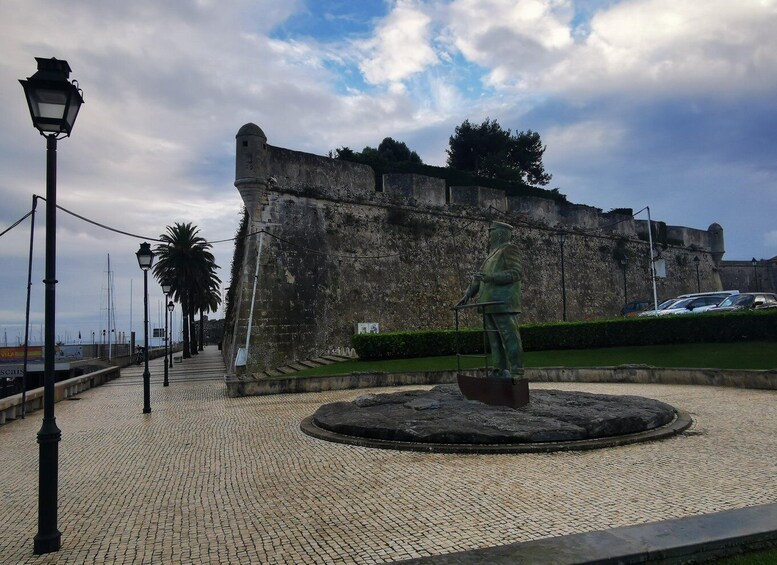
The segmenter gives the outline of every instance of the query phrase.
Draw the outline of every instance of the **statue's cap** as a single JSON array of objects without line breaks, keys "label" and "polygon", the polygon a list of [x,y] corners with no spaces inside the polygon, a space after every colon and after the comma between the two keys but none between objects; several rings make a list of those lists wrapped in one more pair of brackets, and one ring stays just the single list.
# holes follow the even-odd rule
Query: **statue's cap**
[{"label": "statue's cap", "polygon": [[511,231],[513,230],[513,226],[509,225],[509,224],[497,221],[492,221],[489,227],[489,230],[504,230]]}]

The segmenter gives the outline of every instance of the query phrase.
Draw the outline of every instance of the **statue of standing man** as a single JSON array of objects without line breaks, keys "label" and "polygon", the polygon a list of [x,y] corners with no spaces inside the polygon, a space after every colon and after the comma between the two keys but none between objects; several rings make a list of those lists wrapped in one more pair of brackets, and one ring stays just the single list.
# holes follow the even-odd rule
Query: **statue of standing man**
[{"label": "statue of standing man", "polygon": [[521,266],[518,248],[510,242],[513,227],[508,224],[495,221],[489,226],[489,254],[458,305],[467,304],[471,298],[477,297],[479,303],[498,302],[501,303],[484,306],[485,327],[490,345],[492,362],[495,368],[489,377],[496,378],[523,378],[522,346],[519,333],[517,315],[521,310]]}]

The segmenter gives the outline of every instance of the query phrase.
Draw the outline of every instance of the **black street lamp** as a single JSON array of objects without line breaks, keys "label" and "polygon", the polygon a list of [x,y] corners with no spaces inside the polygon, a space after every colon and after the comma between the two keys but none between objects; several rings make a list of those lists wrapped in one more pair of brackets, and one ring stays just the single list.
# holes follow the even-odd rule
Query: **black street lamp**
[{"label": "black street lamp", "polygon": [[[164,371],[163,386],[169,386],[168,373],[168,311],[165,307],[165,329],[164,344],[165,348],[164,357]],[[161,287],[165,296],[166,303],[168,296],[172,289],[172,285],[169,281],[165,280],[161,283]]]},{"label": "black street lamp", "polygon": [[58,551],[61,546],[61,533],[57,528],[58,450],[61,432],[56,424],[54,407],[55,399],[55,348],[56,344],[55,321],[56,250],[56,160],[57,140],[70,135],[83,100],[82,93],[76,81],[68,80],[71,69],[65,60],[37,58],[38,70],[34,75],[20,82],[24,90],[34,127],[45,137],[47,142],[45,268],[45,298],[44,315],[45,325],[44,348],[44,414],[41,428],[37,436],[40,460],[39,467],[38,531],[34,539],[34,554],[41,554]]},{"label": "black street lamp", "polygon": [[760,291],[757,273],[757,262],[756,258],[753,257],[751,261],[753,268],[754,272],[755,288],[756,292]]},{"label": "black street lamp", "polygon": [[170,313],[170,320],[171,332],[170,330],[171,348],[169,362],[169,367],[172,368],[173,366],[173,352],[172,347],[173,343],[172,338],[174,334],[174,319],[172,314],[174,310],[175,306],[174,302],[170,301],[167,306],[167,308]]},{"label": "black street lamp", "polygon": [[143,379],[144,401],[143,414],[151,413],[150,400],[150,375],[148,361],[149,338],[148,337],[148,293],[147,274],[153,264],[154,254],[149,243],[144,242],[140,244],[140,248],[136,254],[140,268],[143,270],[144,278],[144,334],[145,338],[144,347],[144,366]]},{"label": "black street lamp", "polygon": [[562,297],[562,311],[563,321],[567,321],[566,287],[565,284],[565,273],[564,250],[564,245],[566,237],[566,232],[558,232],[557,235],[559,242],[560,246],[561,268]]},{"label": "black street lamp", "polygon": [[[169,316],[171,324],[173,319],[172,316],[173,310],[174,312],[175,305],[173,301],[169,301],[167,305],[167,311],[169,312]],[[173,359],[172,342],[171,344],[169,360],[169,367],[172,368],[173,364],[172,357]],[[167,325],[166,327],[166,334],[167,332]]]},{"label": "black street lamp", "polygon": [[697,281],[697,292],[701,293],[700,288],[700,275],[699,271],[700,263],[700,258],[696,255],[693,260],[695,264]]},{"label": "black street lamp", "polygon": [[623,283],[624,301],[624,305],[628,303],[627,294],[627,288],[626,271],[628,264],[628,257],[624,256],[620,258],[619,262],[621,266],[623,275]]}]

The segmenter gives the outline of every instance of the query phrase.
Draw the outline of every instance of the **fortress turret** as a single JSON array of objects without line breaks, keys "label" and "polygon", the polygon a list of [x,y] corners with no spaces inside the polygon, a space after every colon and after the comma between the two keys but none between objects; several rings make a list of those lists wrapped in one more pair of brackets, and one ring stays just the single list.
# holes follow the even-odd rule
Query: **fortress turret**
[{"label": "fortress turret", "polygon": [[725,252],[723,229],[719,224],[713,223],[708,228],[710,247],[712,260],[716,267],[720,266],[720,263]]},{"label": "fortress turret", "polygon": [[248,123],[241,127],[236,136],[236,164],[234,185],[240,192],[246,207],[252,217],[257,206],[265,194],[267,187],[267,140],[266,136],[260,127],[252,123]]}]

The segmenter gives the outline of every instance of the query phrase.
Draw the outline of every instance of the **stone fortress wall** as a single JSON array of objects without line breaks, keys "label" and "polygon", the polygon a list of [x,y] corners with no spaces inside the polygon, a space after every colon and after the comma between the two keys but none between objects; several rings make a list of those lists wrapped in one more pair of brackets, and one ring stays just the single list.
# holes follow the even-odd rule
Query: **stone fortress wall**
[{"label": "stone fortress wall", "polygon": [[[561,321],[565,294],[568,321],[617,316],[624,303],[624,280],[628,300],[652,297],[646,223],[628,215],[604,214],[596,208],[533,197],[506,196],[503,191],[482,187],[446,187],[444,180],[412,174],[388,174],[377,180],[372,167],[270,146],[260,127],[247,123],[237,134],[235,186],[239,189],[249,216],[248,233],[267,231],[246,238],[239,280],[233,280],[236,314],[225,329],[224,353],[228,366],[234,369],[237,350],[249,340],[247,374],[254,374],[292,362],[313,358],[349,346],[356,322],[376,322],[382,331],[445,328],[453,327],[452,306],[459,300],[487,253],[487,227],[492,218],[514,225],[513,241],[522,251],[524,309],[521,322]],[[721,289],[717,268],[724,253],[722,228],[715,223],[707,230],[662,225],[654,221],[654,229],[666,242],[658,247],[667,267],[667,278],[658,279],[658,299],[697,290],[696,256],[701,291]],[[629,260],[625,270],[617,260],[623,256]],[[563,280],[560,238],[563,231]],[[477,318],[467,318],[466,324],[477,325]]]}]

